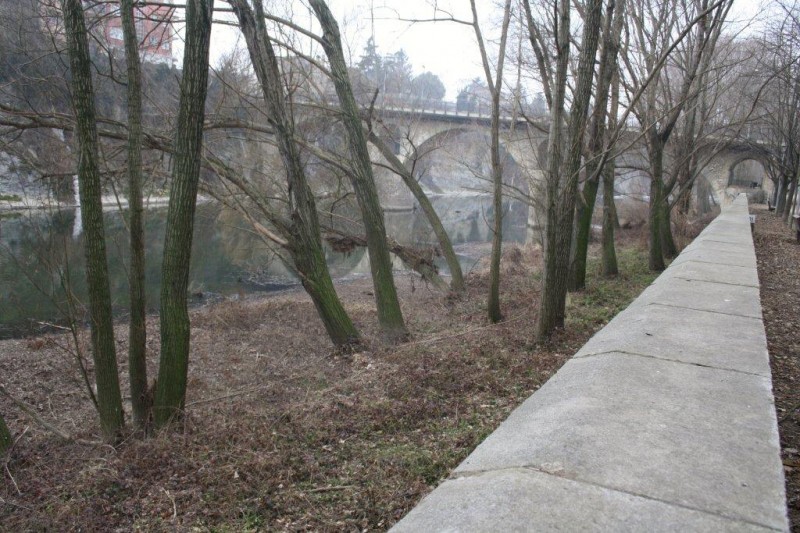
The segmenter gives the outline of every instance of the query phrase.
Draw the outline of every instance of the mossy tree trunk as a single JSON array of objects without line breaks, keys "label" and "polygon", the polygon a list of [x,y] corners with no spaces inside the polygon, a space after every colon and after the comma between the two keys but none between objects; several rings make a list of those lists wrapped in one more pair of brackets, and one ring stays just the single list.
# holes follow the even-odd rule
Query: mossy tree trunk
[{"label": "mossy tree trunk", "polygon": [[[569,261],[577,194],[577,188],[593,78],[595,58],[602,21],[602,0],[590,0],[586,3],[584,23],[574,96],[568,123],[567,141],[565,146],[553,135],[558,128],[554,121],[563,117],[563,103],[566,84],[570,34],[570,5],[568,1],[559,2],[557,43],[558,55],[557,76],[555,80],[554,109],[561,108],[561,114],[553,112],[548,155],[550,159],[547,178],[547,240],[545,246],[545,261],[543,285],[539,308],[539,318],[536,329],[537,338],[547,338],[555,329],[564,326],[569,270]],[[564,147],[568,150],[564,159],[559,156],[553,157]]]},{"label": "mossy tree trunk", "polygon": [[12,440],[12,436],[8,427],[5,422],[4,418],[0,414],[0,456],[2,456],[11,445],[13,441]]},{"label": "mossy tree trunk", "polygon": [[290,221],[279,229],[289,238],[287,248],[292,258],[304,288],[312,299],[332,342],[338,346],[353,345],[359,343],[359,334],[341,303],[336,292],[325,260],[315,199],[307,180],[306,175],[294,137],[295,133],[293,120],[288,113],[288,104],[277,59],[266,27],[262,0],[253,0],[255,12],[245,0],[228,0],[233,8],[246,41],[253,66],[267,104],[269,120],[275,131],[279,151],[287,177],[290,203]]},{"label": "mossy tree trunk", "polygon": [[586,167],[586,180],[577,205],[574,251],[570,267],[569,289],[573,291],[585,289],[588,248],[591,232],[591,226],[598,189],[604,165],[603,154],[605,146],[607,109],[612,79],[617,69],[617,56],[623,20],[621,14],[624,8],[624,0],[617,6],[615,0],[610,0],[607,6],[603,31],[603,48],[601,52],[596,94],[588,138],[588,145]]},{"label": "mossy tree trunk", "polygon": [[603,170],[603,181],[604,203],[602,225],[602,246],[601,269],[602,275],[607,278],[618,276],[618,265],[615,247],[614,201],[614,190],[615,162],[613,158],[607,162]]},{"label": "mossy tree trunk", "polygon": [[129,291],[130,301],[129,344],[128,350],[130,390],[134,424],[141,429],[145,428],[149,415],[150,406],[147,399],[146,328],[145,257],[145,241],[143,215],[142,182],[142,108],[140,60],[138,53],[138,38],[135,27],[133,0],[121,0],[120,5],[125,51],[127,78],[128,128],[128,156],[127,160],[130,250]]},{"label": "mossy tree trunk", "polygon": [[160,301],[161,353],[153,413],[155,426],[163,426],[180,413],[184,406],[188,373],[190,338],[190,325],[187,306],[187,292],[195,210],[200,170],[209,64],[209,48],[213,7],[213,0],[189,0],[186,11],[186,36],[182,76],[180,86],[179,112],[176,124],[175,149],[163,258]]},{"label": "mossy tree trunk", "polygon": [[102,206],[102,192],[98,158],[98,143],[94,94],[91,72],[91,62],[82,4],[80,0],[62,0],[62,6],[70,65],[72,98],[75,114],[78,145],[78,175],[82,226],[84,230],[84,242],[91,328],[91,340],[97,390],[96,398],[102,430],[106,439],[115,440],[124,425],[124,418],[118,373],[114,335]]},{"label": "mossy tree trunk", "polygon": [[350,178],[360,209],[365,230],[379,323],[384,337],[393,341],[404,340],[408,335],[401,310],[393,277],[391,257],[386,241],[384,217],[374,179],[371,160],[369,154],[358,108],[354,97],[342,46],[338,24],[324,0],[310,0],[310,4],[323,30],[321,42],[329,62],[332,79],[339,100],[348,147],[351,155],[352,172]]}]

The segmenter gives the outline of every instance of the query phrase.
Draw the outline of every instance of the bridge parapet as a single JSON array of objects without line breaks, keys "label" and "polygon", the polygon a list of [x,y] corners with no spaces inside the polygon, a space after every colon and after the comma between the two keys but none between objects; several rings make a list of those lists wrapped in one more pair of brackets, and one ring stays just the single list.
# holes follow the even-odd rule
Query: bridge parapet
[{"label": "bridge parapet", "polygon": [[788,531],[783,474],[765,334],[762,319],[756,263],[745,197],[740,196],[627,308],[598,333],[540,389],[510,415],[438,488],[394,527],[394,532],[419,531],[589,530],[596,531]]}]

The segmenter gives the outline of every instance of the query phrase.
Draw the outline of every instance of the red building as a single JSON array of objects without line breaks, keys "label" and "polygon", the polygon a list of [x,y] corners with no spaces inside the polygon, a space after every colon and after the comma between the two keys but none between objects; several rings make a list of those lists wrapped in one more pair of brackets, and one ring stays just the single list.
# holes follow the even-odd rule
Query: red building
[{"label": "red building", "polygon": [[[137,36],[140,42],[140,54],[143,61],[172,64],[173,60],[172,51],[172,43],[174,32],[172,25],[173,8],[162,6],[142,6],[134,8],[134,14]],[[106,41],[110,47],[120,49],[124,47],[122,23],[118,7],[109,5],[106,12],[101,14],[100,22]]]}]

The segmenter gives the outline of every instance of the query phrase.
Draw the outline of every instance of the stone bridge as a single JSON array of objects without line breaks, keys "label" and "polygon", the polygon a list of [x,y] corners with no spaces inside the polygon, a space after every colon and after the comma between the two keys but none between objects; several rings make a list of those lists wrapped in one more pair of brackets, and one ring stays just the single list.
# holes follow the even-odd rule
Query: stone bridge
[{"label": "stone bridge", "polygon": [[[374,127],[380,136],[392,140],[394,151],[417,176],[425,189],[439,204],[454,202],[456,198],[487,196],[491,194],[489,151],[489,141],[491,117],[486,110],[459,110],[452,104],[416,110],[396,107],[376,108],[377,121]],[[501,148],[505,163],[504,176],[509,198],[507,205],[514,223],[525,219],[530,230],[539,227],[536,198],[541,198],[548,131],[545,118],[528,120],[506,113],[501,120]],[[762,145],[753,142],[712,139],[700,151],[702,170],[699,186],[695,187],[695,196],[705,195],[704,201],[719,205],[727,204],[746,183],[770,191],[773,183],[765,179],[769,153]],[[649,181],[646,156],[643,144],[633,132],[624,134],[619,144],[627,148],[617,155],[617,196],[646,201],[649,197]],[[376,178],[384,207],[389,210],[414,210],[414,199],[398,177],[388,169],[377,150],[373,150],[374,160],[379,162]],[[756,161],[746,177],[737,176],[741,162]],[[483,205],[484,217],[493,217],[487,200]],[[665,164],[667,168],[675,155],[668,152]]]}]

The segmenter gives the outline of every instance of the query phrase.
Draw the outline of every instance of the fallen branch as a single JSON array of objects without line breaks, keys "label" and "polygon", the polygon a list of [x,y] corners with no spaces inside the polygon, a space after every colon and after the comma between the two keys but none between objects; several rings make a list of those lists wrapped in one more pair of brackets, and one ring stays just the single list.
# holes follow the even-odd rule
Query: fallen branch
[{"label": "fallen branch", "polygon": [[335,491],[353,489],[358,488],[354,485],[343,485],[341,486],[337,486],[321,487],[308,490],[304,492],[311,493],[319,493]]}]

